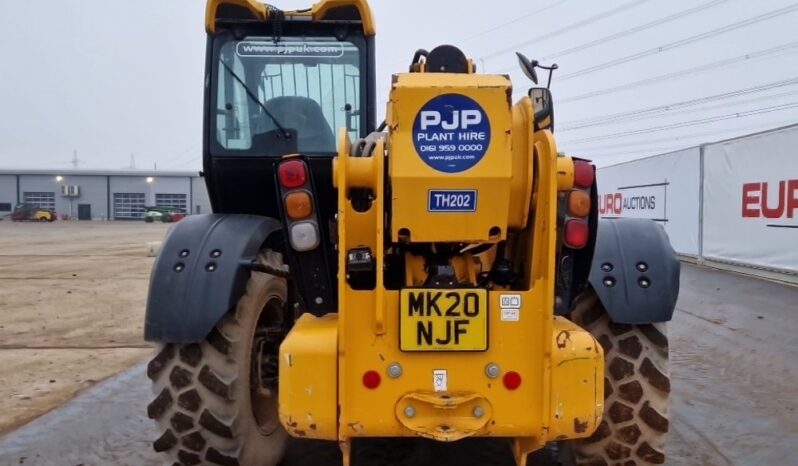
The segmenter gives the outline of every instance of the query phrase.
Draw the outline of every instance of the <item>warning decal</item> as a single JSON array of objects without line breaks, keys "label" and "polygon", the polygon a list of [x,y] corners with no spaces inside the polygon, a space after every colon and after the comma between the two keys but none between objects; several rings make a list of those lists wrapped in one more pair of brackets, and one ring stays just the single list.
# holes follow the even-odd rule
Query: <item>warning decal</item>
[{"label": "warning decal", "polygon": [[486,113],[478,103],[465,95],[457,94],[446,94],[435,97],[424,105],[416,116],[412,133],[415,149],[423,161],[433,169],[447,173],[460,173],[473,167],[483,158],[490,143],[490,124]]}]

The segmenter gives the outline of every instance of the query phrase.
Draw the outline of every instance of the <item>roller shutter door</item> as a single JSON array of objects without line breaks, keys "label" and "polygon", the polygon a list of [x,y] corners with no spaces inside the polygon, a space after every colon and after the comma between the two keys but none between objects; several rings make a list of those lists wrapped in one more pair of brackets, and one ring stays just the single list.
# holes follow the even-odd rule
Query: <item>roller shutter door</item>
[{"label": "roller shutter door", "polygon": [[113,196],[114,214],[114,218],[122,220],[127,219],[142,219],[145,211],[145,193],[114,193]]},{"label": "roller shutter door", "polygon": [[42,209],[46,209],[55,210],[55,192],[23,192],[23,199],[24,203],[34,205]]}]

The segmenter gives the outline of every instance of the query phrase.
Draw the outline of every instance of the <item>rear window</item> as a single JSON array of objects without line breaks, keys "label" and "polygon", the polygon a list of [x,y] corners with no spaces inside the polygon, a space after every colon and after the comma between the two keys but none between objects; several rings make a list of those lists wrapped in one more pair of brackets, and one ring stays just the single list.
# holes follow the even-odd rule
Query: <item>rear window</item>
[{"label": "rear window", "polygon": [[355,138],[360,134],[361,90],[360,51],[353,43],[339,41],[333,38],[316,38],[309,40],[286,38],[277,43],[270,37],[248,37],[240,41],[232,40],[221,46],[216,72],[216,139],[224,149],[245,151],[257,146],[258,138],[280,127],[297,130],[299,151],[305,153],[321,153],[336,152],[339,129],[345,127],[350,131],[350,137]]}]

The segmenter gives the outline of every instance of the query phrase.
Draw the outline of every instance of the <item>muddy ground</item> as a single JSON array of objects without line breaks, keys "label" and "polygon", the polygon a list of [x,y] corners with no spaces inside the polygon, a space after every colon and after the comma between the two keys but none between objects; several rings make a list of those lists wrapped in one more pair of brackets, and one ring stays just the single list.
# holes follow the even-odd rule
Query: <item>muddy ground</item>
[{"label": "muddy ground", "polygon": [[15,223],[3,220],[0,227],[0,435],[64,403],[76,394],[146,358],[152,350],[142,339],[143,312],[149,273],[153,258],[146,257],[146,242],[162,240],[168,225],[139,222],[91,222]]},{"label": "muddy ground", "polygon": [[[673,394],[668,464],[672,466],[779,465],[797,465],[792,447],[798,436],[797,400],[798,360],[798,288],[687,265],[683,268],[681,293],[674,321],[670,326]],[[144,412],[151,395],[143,364],[105,381],[66,404],[0,439],[0,465],[84,466],[121,465],[135,466],[168,464],[166,459],[152,451],[150,442],[157,434]],[[507,466],[512,464],[508,451],[493,443],[473,441],[445,445],[413,440],[395,445],[386,450],[368,445],[356,452],[355,466],[425,465],[444,466],[484,465]],[[293,442],[283,466],[320,466],[334,463],[336,446]],[[135,345],[135,339],[123,340],[121,334],[112,338]],[[96,345],[109,345],[109,340],[98,339]],[[143,300],[144,285],[137,291]]]}]

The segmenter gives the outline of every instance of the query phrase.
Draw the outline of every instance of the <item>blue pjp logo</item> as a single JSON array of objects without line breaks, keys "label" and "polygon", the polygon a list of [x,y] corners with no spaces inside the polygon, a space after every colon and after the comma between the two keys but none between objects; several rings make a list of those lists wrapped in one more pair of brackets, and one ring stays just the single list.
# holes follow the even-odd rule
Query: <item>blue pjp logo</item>
[{"label": "blue pjp logo", "polygon": [[469,97],[459,94],[446,94],[435,97],[424,105],[415,118],[412,135],[415,148],[418,154],[425,163],[436,170],[447,173],[460,173],[473,167],[484,157],[490,143],[491,130],[487,114],[477,102]]}]

